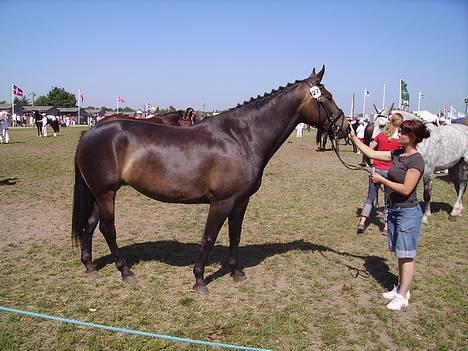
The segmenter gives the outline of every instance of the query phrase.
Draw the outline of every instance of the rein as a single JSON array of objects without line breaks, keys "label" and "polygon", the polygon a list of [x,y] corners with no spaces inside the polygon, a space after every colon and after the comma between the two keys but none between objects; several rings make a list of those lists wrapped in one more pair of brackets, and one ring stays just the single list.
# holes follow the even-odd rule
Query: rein
[{"label": "rein", "polygon": [[[328,133],[332,144],[332,148],[340,162],[347,168],[354,171],[358,170],[362,171],[366,171],[369,175],[373,173],[366,167],[358,165],[347,163],[340,157],[339,150],[338,139],[336,136],[338,131],[342,129],[344,121],[344,115],[343,110],[339,109],[333,114],[331,113],[326,104],[323,103],[323,99],[321,96],[320,88],[312,85],[306,79],[306,82],[311,89],[311,93],[315,100],[318,106],[322,106],[326,112],[326,116],[329,122]],[[342,116],[343,118],[340,126],[336,125],[336,123]],[[320,108],[318,108],[319,118],[320,120]],[[318,88],[318,93],[316,91]],[[314,91],[312,90],[317,89]]]}]

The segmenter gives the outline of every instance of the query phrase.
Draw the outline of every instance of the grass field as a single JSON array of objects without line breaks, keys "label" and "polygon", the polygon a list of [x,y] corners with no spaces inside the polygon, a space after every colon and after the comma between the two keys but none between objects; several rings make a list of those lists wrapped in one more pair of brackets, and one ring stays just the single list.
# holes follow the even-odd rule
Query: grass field
[{"label": "grass field", "polygon": [[[96,279],[85,276],[78,249],[72,249],[70,238],[74,151],[82,128],[64,128],[58,137],[38,138],[32,128],[10,129],[12,144],[0,146],[0,305],[9,307],[107,325],[181,337],[278,350],[462,350],[467,345],[467,214],[453,223],[447,219],[455,198],[455,192],[444,176],[436,177],[433,188],[433,215],[423,228],[417,260],[417,269],[410,306],[401,312],[387,311],[381,294],[396,281],[396,261],[386,248],[386,239],[380,232],[383,214],[379,210],[363,235],[356,236],[357,217],[367,191],[366,173],[347,171],[332,152],[315,153],[315,134],[306,132],[303,140],[290,137],[274,157],[265,171],[262,187],[252,198],[244,221],[240,257],[247,279],[236,284],[226,272],[228,242],[226,226],[222,229],[206,270],[210,280],[208,296],[198,296],[191,289],[194,282],[192,270],[198,251],[208,207],[204,205],[179,205],[159,203],[143,196],[130,188],[122,188],[117,195],[117,239],[139,280],[135,285],[123,284],[109,254],[109,250],[98,230],[94,236],[94,259],[100,269]],[[179,343],[109,332],[23,316],[0,312],[0,350],[211,350],[217,348]],[[357,164],[361,158],[343,146],[343,158]]]}]

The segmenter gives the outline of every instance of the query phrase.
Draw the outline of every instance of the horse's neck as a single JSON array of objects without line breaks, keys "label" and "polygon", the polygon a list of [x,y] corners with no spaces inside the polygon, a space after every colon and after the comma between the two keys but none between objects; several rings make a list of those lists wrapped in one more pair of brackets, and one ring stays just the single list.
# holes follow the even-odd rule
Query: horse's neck
[{"label": "horse's neck", "polygon": [[266,164],[269,160],[289,136],[299,122],[299,118],[298,109],[302,101],[302,98],[295,88],[291,90],[273,98],[266,102],[259,108],[254,107],[255,102],[249,103],[252,104],[234,110],[232,114],[225,118],[233,120],[233,125],[236,125],[238,129],[237,134],[241,135],[244,139],[243,144],[251,149],[255,155],[260,155]]}]

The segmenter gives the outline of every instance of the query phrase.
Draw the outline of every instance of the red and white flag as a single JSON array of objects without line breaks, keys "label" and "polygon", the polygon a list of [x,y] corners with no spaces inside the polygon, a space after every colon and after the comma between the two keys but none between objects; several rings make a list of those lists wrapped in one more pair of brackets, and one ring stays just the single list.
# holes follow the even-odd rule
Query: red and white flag
[{"label": "red and white flag", "polygon": [[82,103],[84,101],[84,97],[83,93],[80,93],[80,99]]},{"label": "red and white flag", "polygon": [[117,102],[125,102],[125,101],[122,97],[118,96],[117,100],[119,101]]},{"label": "red and white flag", "polygon": [[22,97],[24,94],[23,95],[23,90],[15,85],[14,83],[13,85],[13,95]]}]

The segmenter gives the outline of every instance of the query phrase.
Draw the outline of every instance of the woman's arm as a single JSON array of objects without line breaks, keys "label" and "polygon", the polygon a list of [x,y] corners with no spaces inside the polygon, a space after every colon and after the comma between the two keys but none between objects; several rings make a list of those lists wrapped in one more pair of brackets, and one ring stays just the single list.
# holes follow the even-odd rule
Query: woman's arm
[{"label": "woman's arm", "polygon": [[363,143],[357,138],[353,129],[351,127],[349,135],[350,138],[357,147],[368,157],[372,159],[375,159],[383,161],[390,161],[392,160],[391,153],[390,151],[379,151],[371,149],[371,148]]},{"label": "woman's arm", "polygon": [[403,195],[408,196],[414,190],[417,185],[421,175],[421,173],[418,169],[414,168],[410,168],[407,172],[403,183],[399,183],[393,182],[384,177],[377,173],[373,173],[370,177],[370,180],[374,183],[380,183],[388,187],[394,191]]}]

